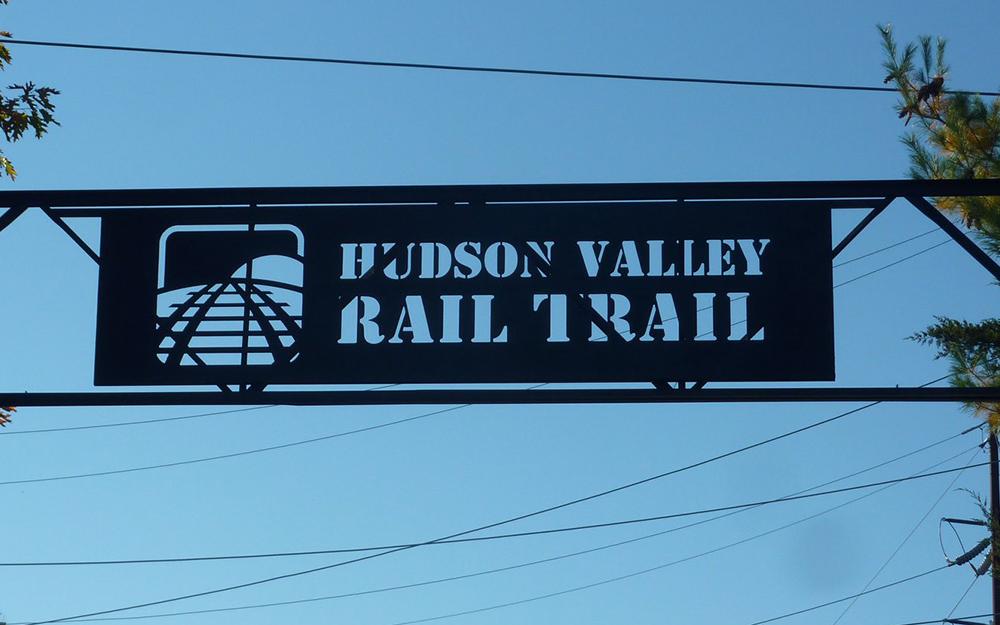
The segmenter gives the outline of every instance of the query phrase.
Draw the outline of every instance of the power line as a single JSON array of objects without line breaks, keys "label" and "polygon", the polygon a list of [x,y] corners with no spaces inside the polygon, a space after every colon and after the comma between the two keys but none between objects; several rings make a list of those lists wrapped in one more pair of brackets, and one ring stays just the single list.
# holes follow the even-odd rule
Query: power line
[{"label": "power line", "polygon": [[[800,428],[691,464],[613,488],[545,508],[442,537],[419,544],[409,545],[327,565],[231,586],[139,604],[34,623],[33,625],[40,625],[114,613],[232,591],[280,580],[314,573],[403,551],[409,549],[458,538],[586,502],[715,462],[794,435],[834,421],[881,403],[876,401]],[[921,386],[928,386],[949,377],[943,376]]]},{"label": "power line", "polygon": [[[836,489],[781,497],[745,503],[637,518],[538,530],[533,530],[490,536],[490,540],[554,534],[639,524],[727,511],[749,509],[768,505],[821,497],[933,477],[963,471],[969,468],[988,466],[991,462],[983,462],[949,469],[874,482]],[[406,548],[424,546],[425,542],[402,546]]]},{"label": "power line", "polygon": [[904,244],[931,234],[941,230],[938,228],[934,228],[924,232],[907,238],[867,253],[834,264],[833,267],[837,268],[889,250]]},{"label": "power line", "polygon": [[[948,239],[882,266],[855,277],[833,285],[833,289],[839,288],[893,267],[921,255],[931,251],[952,241]],[[900,242],[872,252],[872,254],[886,250],[907,241]],[[709,330],[697,336],[698,339],[712,334],[715,330]],[[697,310],[697,312],[702,312],[710,310],[714,307],[710,305]],[[742,323],[746,323],[746,318],[732,323],[733,326]],[[747,299],[746,294],[736,300],[743,299]],[[675,315],[671,320],[678,318]],[[911,237],[908,241],[917,237]],[[858,257],[855,261],[863,257]]]},{"label": "power line", "polygon": [[88,425],[28,430],[14,430],[0,432],[0,436],[63,432],[120,427],[179,421],[193,419],[274,408],[274,405],[241,408],[229,410],[153,419],[103,424],[92,424]]},{"label": "power line", "polygon": [[[862,591],[868,590],[869,588],[889,565],[927,519],[933,511],[953,488],[962,475],[960,470],[931,505],[909,532],[868,581],[862,589]],[[855,597],[844,609],[834,621],[832,625],[837,625],[843,618],[853,607],[860,597]],[[969,458],[970,465],[975,454]],[[954,608],[949,616],[955,612]]]},{"label": "power line", "polygon": [[980,578],[980,575],[975,575],[969,585],[949,612],[946,618],[951,618],[957,610]]},{"label": "power line", "polygon": [[[551,534],[634,524],[762,506],[842,493],[922,479],[989,465],[989,461],[960,467],[842,488],[748,503],[634,519],[625,520],[511,534],[506,537]],[[49,620],[33,622],[29,625],[42,625],[104,615],[218,594],[329,570],[350,564],[365,561],[411,549],[429,545],[512,522],[508,520],[417,544],[404,546],[348,560],[226,587],[132,605]],[[867,594],[889,586],[882,586],[860,594]],[[522,519],[541,513],[531,513],[517,518]]]},{"label": "power line", "polygon": [[[0,562],[0,567],[88,566],[123,565],[176,563],[295,557],[378,551],[417,544],[411,543],[367,547],[277,552],[228,555],[136,559],[16,562]],[[981,426],[976,426],[880,463],[791,494],[796,495],[808,492],[867,473],[933,448],[980,429]],[[740,511],[735,511],[687,525],[648,535],[648,537],[657,536],[730,516]],[[481,537],[477,539],[459,539],[451,541],[440,541],[437,545],[463,543],[489,539],[492,537]],[[952,457],[927,469],[927,471],[955,458]],[[631,539],[615,545],[630,543],[640,539]]]},{"label": "power line", "polygon": [[[672,528],[651,534],[571,553],[489,570],[396,586],[305,599],[168,613],[150,614],[140,616],[82,619],[81,622],[113,621],[125,621],[237,611],[284,606],[362,596],[419,587],[471,578],[528,567],[591,553],[660,536],[707,523],[747,511],[740,510]],[[545,599],[577,592],[643,575],[707,556],[759,539],[795,526],[881,493],[895,485],[890,484],[813,514],[743,539],[649,568],[613,578],[544,595],[526,598],[513,603],[479,608],[474,612],[482,612],[529,603]],[[934,444],[854,473],[799,492],[806,492],[874,469],[938,444]],[[944,464],[966,453],[967,449],[920,471],[925,472]],[[458,614],[442,615],[429,620],[439,620],[467,614],[463,612]],[[15,623],[10,625],[27,625]]]},{"label": "power line", "polygon": [[[274,408],[278,405],[267,405],[234,409],[189,415],[102,424],[95,424],[54,428],[48,428],[29,430],[14,430],[0,432],[0,436],[63,432],[145,425],[216,416]],[[389,384],[366,389],[368,391],[376,391],[398,386],[398,384]]]},{"label": "power line", "polygon": [[[336,434],[296,441],[289,443],[194,459],[119,469],[17,480],[0,481],[0,486],[40,483],[71,480],[124,474],[211,462],[220,460],[246,456],[315,443],[323,441],[400,424],[467,407],[469,403],[442,410],[421,414],[416,416]],[[948,377],[948,375],[926,384],[929,386]],[[546,385],[540,384],[527,388],[532,389]],[[869,405],[875,405],[881,402],[874,402]]]},{"label": "power line", "polygon": [[876,587],[845,597],[774,617],[754,622],[749,625],[762,625],[809,612],[840,603],[909,582],[938,572],[953,566],[953,564],[948,564],[905,578]]},{"label": "power line", "polygon": [[[393,623],[392,625],[413,625],[491,611],[503,608],[512,607],[534,601],[550,598],[588,589],[609,583],[619,581],[664,568],[665,564],[656,567],[606,580],[601,581],[571,589],[550,593],[527,599],[523,599],[490,606],[442,615]],[[945,565],[939,568],[929,571],[876,588],[870,589],[866,594],[875,592],[919,578],[949,567],[951,565]],[[800,613],[818,609],[824,605],[811,608],[801,611]],[[847,600],[847,597],[825,605],[828,605]],[[751,625],[760,625],[768,621],[762,621]],[[770,620],[776,620],[787,617],[782,616]]]},{"label": "power line", "polygon": [[[0,481],[0,486],[48,482],[108,476],[197,464],[251,455],[295,447],[389,427],[426,418],[444,413],[469,407],[472,404],[464,404],[429,412],[393,421],[339,433],[306,439],[283,444],[188,460],[96,472],[83,473],[8,481]],[[366,389],[372,391],[400,385],[398,383]],[[544,383],[529,387],[525,390],[532,390],[544,386],[549,383]]]},{"label": "power line", "polygon": [[[526,603],[526,600],[519,600],[491,606],[438,616],[392,623],[392,625],[413,625],[462,616],[470,615]],[[870,590],[868,594],[926,576],[948,567],[949,565],[944,566]],[[533,600],[553,597],[565,594],[571,591],[559,591],[535,598]],[[609,580],[578,588],[587,589],[611,581],[619,581],[620,577],[613,580]],[[753,624],[757,625],[786,617],[783,616]],[[808,609],[798,613],[819,609],[824,605]],[[940,620],[924,622],[927,623],[940,623]],[[847,600],[846,598],[825,605]],[[921,622],[908,625],[923,625]],[[630,576],[622,576],[626,578]]]},{"label": "power line", "polygon": [[[354,66],[432,70],[459,72],[602,79],[649,82],[698,84],[822,90],[897,93],[893,87],[818,83],[702,78],[656,75],[555,70],[490,66],[384,61],[363,59],[246,53],[129,46],[15,39],[0,39],[0,43],[56,48],[219,58],[331,64]],[[960,90],[949,90],[949,93],[990,96],[1000,96],[1000,92]]]},{"label": "power line", "polygon": [[285,449],[334,439],[385,428],[422,419],[467,407],[467,405],[460,405],[421,414],[401,419],[347,431],[288,443],[195,459],[96,472],[4,481],[0,481],[0,486],[40,483],[124,474],[150,470],[183,466],[239,457]]},{"label": "power line", "polygon": [[841,287],[897,265],[938,248],[953,241],[949,239],[926,248],[893,262],[840,283],[834,285],[834,288]]}]

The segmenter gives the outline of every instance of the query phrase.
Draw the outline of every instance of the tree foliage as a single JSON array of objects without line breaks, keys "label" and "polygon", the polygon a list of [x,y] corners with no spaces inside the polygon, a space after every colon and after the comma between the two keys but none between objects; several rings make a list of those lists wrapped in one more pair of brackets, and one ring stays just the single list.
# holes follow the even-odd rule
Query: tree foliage
[{"label": "tree foliage", "polygon": [[[947,85],[949,67],[945,60],[946,40],[924,36],[900,49],[889,26],[879,26],[884,54],[883,66],[887,72],[885,83],[894,83],[900,98],[895,107],[898,115],[910,129],[902,138],[910,157],[910,176],[917,179],[967,179],[1000,178],[1000,97],[988,102],[978,95],[949,92]],[[1000,387],[1000,319],[994,318],[972,323],[938,316],[935,323],[910,338],[938,348],[938,357],[948,358],[952,366],[952,383],[957,386]],[[938,209],[960,220],[989,252],[1000,257],[1000,197],[941,197],[934,200]],[[974,409],[988,420],[993,431],[1000,431],[1000,403],[974,404]]]},{"label": "tree foliage", "polygon": [[0,407],[0,426],[5,426],[12,421],[12,413],[16,412],[16,407]]},{"label": "tree foliage", "polygon": [[[921,343],[934,345],[938,350],[938,357],[947,357],[952,365],[952,384],[959,387],[1000,387],[1000,319],[994,318],[975,323],[936,316],[936,323],[912,336]],[[1000,430],[1000,404],[996,403],[974,404],[975,410],[987,418],[994,430]]]},{"label": "tree foliage", "polygon": [[[959,179],[1000,178],[1000,97],[988,102],[978,95],[949,92],[946,85],[950,68],[945,60],[946,40],[924,36],[900,50],[889,26],[879,26],[884,55],[883,67],[888,71],[884,82],[893,82],[900,97],[895,109],[907,126],[914,120],[914,128],[902,137],[910,156],[909,176],[919,179]],[[977,234],[982,245],[995,255],[1000,255],[1000,197],[965,198],[943,197],[936,199],[936,206],[943,211],[957,217]]]},{"label": "tree foliage", "polygon": [[[40,139],[48,130],[50,125],[60,125],[53,115],[55,108],[51,98],[60,92],[52,87],[40,87],[29,81],[21,84],[12,84],[7,87],[7,91],[0,90],[0,127],[8,143],[16,142],[28,133]],[[0,177],[5,175],[13,179],[18,175],[12,163],[0,150]],[[7,46],[0,43],[0,72],[11,64],[12,56]],[[12,37],[11,33],[0,30],[0,37]],[[0,0],[0,4],[7,5],[10,0]]]}]

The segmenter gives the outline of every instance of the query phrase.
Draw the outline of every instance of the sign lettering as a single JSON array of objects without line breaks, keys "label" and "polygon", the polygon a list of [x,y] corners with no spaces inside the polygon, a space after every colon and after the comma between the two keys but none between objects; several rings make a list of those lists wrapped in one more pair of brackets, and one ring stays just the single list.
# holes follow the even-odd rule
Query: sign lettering
[{"label": "sign lettering", "polygon": [[817,202],[588,203],[119,209],[103,216],[96,377],[97,384],[321,384],[382,383],[738,381],[834,379],[830,210]]}]

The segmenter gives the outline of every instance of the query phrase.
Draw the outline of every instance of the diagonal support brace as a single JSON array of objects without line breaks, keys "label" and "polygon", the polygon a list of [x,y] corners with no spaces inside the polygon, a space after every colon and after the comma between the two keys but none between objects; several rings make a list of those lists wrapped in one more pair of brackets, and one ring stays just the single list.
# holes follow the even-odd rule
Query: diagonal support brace
[{"label": "diagonal support brace", "polygon": [[873,208],[843,239],[832,251],[832,258],[836,258],[856,237],[882,213],[895,198],[893,197],[887,197],[883,202]]},{"label": "diagonal support brace", "polygon": [[5,211],[0,217],[0,231],[4,230],[27,210],[26,207],[12,207]]},{"label": "diagonal support brace", "polygon": [[100,266],[100,256],[59,216],[53,212],[51,208],[43,206],[41,210],[73,240],[73,241]]},{"label": "diagonal support brace", "polygon": [[965,234],[950,220],[924,198],[920,196],[906,196],[907,200],[944,231],[1000,282],[1000,265]]},{"label": "diagonal support brace", "polygon": [[[703,381],[697,382],[688,382],[684,381],[672,382],[656,380],[652,382],[653,386],[658,390],[664,392],[694,390],[701,390],[707,383]],[[672,386],[676,383],[676,387]]]}]

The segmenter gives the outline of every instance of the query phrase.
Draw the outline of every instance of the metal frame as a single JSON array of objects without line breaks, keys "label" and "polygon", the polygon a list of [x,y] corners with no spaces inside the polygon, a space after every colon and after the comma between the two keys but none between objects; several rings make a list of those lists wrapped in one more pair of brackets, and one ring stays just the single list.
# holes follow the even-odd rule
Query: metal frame
[{"label": "metal frame", "polygon": [[970,388],[830,387],[826,388],[671,389],[664,391],[656,388],[564,389],[464,389],[337,391],[248,391],[231,393],[213,392],[152,392],[0,393],[0,405],[37,406],[243,405],[309,405],[488,404],[588,404],[796,402],[843,402],[866,401],[889,402],[987,402],[1000,400],[1000,388]]},{"label": "metal frame", "polygon": [[[785,182],[668,183],[353,187],[237,188],[55,191],[0,191],[0,232],[31,208],[40,209],[98,265],[101,257],[64,221],[69,218],[100,217],[123,207],[213,207],[228,206],[385,204],[470,205],[533,202],[626,202],[730,200],[787,200],[816,199],[835,209],[869,209],[867,214],[831,251],[831,258],[839,254],[897,198],[904,198],[945,232],[999,281],[1000,266],[925,198],[951,196],[1000,196],[1000,180],[906,180]],[[236,405],[259,404],[326,405],[474,403],[478,404],[571,403],[906,401],[1000,401],[1000,388],[788,388],[706,389],[704,381],[656,381],[651,388],[519,389],[440,389],[352,391],[265,391],[262,387],[220,388],[220,392],[130,392],[17,393],[0,392],[0,405],[37,406],[129,405]]]}]

